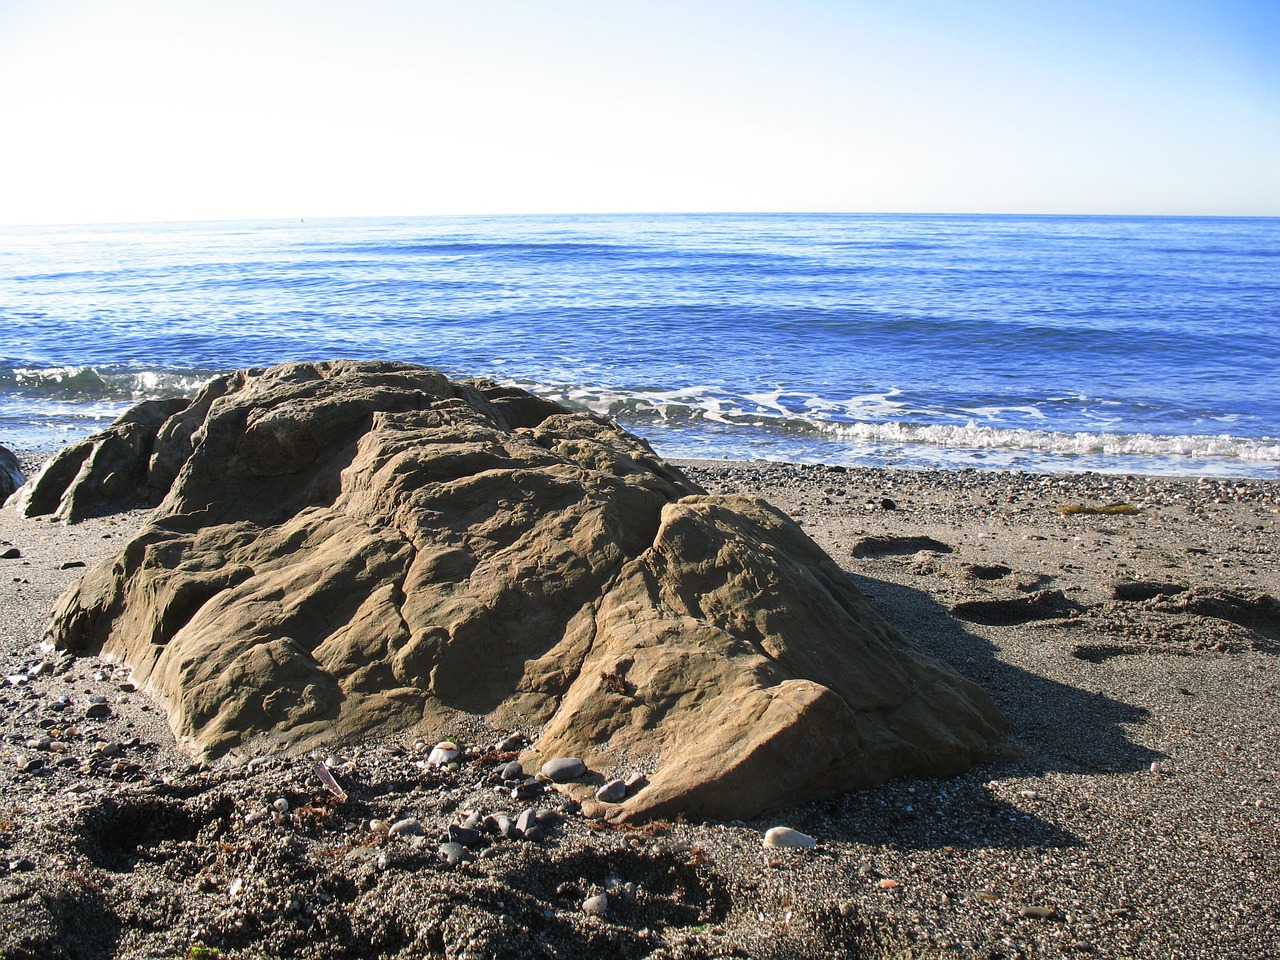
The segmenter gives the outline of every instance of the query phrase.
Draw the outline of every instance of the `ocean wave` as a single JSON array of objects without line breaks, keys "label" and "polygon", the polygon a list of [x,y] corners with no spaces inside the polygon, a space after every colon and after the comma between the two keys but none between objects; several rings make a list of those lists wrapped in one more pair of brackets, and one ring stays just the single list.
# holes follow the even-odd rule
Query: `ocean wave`
[{"label": "ocean wave", "polygon": [[0,394],[67,402],[86,403],[106,402],[115,403],[133,402],[161,397],[192,396],[209,379],[222,371],[192,369],[180,370],[95,368],[91,366],[62,366],[44,367],[0,366]]},{"label": "ocean wave", "polygon": [[[665,428],[705,425],[748,428],[786,436],[805,436],[862,446],[893,445],[926,446],[976,450],[1023,451],[1065,456],[1099,456],[1148,459],[1233,460],[1280,464],[1280,437],[1243,437],[1226,434],[1163,435],[1106,429],[1067,431],[999,426],[978,421],[1015,415],[1034,420],[1047,420],[1044,410],[1031,405],[985,406],[968,411],[978,417],[957,422],[929,422],[957,418],[955,411],[913,409],[896,390],[836,400],[779,391],[732,397],[707,386],[665,391],[651,390],[638,393],[611,392],[587,387],[538,391],[570,406],[606,415],[628,425],[658,424]],[[1104,426],[1113,427],[1116,419],[1108,417]]]},{"label": "ocean wave", "polygon": [[[605,415],[642,434],[650,430],[704,435],[710,445],[749,435],[756,446],[772,437],[782,449],[796,449],[795,441],[815,441],[830,449],[833,444],[850,450],[923,448],[1033,454],[1066,458],[1109,458],[1146,462],[1230,461],[1263,465],[1280,464],[1280,436],[1245,437],[1227,433],[1166,435],[1122,430],[1123,416],[1083,397],[1047,398],[1041,405],[1018,402],[1001,405],[988,403],[962,408],[932,404],[894,389],[836,398],[778,388],[737,393],[710,382],[672,389],[617,389],[591,385],[550,384],[526,379],[500,379],[576,409]],[[0,410],[11,433],[24,421],[79,430],[144,399],[194,395],[211,377],[227,371],[203,369],[132,369],[79,366],[38,367],[0,364]],[[1053,409],[1064,404],[1077,410],[1095,407],[1096,429],[1052,430]],[[460,371],[444,370],[452,376],[466,376]],[[1011,421],[1035,425],[1010,426]]]}]

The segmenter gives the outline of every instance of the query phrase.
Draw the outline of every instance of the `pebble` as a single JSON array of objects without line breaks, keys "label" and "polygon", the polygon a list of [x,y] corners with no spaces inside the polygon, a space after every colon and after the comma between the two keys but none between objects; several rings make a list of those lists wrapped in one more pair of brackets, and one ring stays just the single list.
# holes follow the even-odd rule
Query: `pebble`
[{"label": "pebble", "polygon": [[475,846],[480,841],[480,834],[477,830],[458,824],[450,824],[447,829],[448,841],[467,847]]},{"label": "pebble", "polygon": [[403,835],[407,836],[414,835],[424,835],[424,830],[422,824],[418,819],[411,817],[407,817],[392,824],[389,829],[389,833],[393,835]]},{"label": "pebble", "polygon": [[441,741],[434,746],[428,756],[427,763],[431,766],[439,767],[454,761],[460,754],[460,748],[453,741]]},{"label": "pebble", "polygon": [[391,825],[386,820],[378,819],[371,819],[368,824],[368,828],[370,832],[380,834],[389,834]]},{"label": "pebble", "polygon": [[585,914],[593,916],[602,916],[607,912],[608,904],[607,894],[603,893],[587,898],[582,905],[582,909]]},{"label": "pebble", "polygon": [[531,800],[541,795],[543,791],[543,784],[537,781],[528,781],[530,782],[521,783],[510,789],[510,797],[514,800]]},{"label": "pebble", "polygon": [[530,831],[538,822],[536,809],[532,808],[526,808],[518,817],[515,824],[520,833],[527,836]]},{"label": "pebble", "polygon": [[789,827],[777,826],[766,831],[763,842],[764,846],[770,848],[784,848],[799,849],[812,848],[816,846],[816,839]]},{"label": "pebble", "polygon": [[606,783],[597,790],[595,794],[595,798],[600,801],[610,803],[615,803],[625,799],[627,790],[625,782],[621,779],[613,779]]},{"label": "pebble", "polygon": [[461,843],[454,842],[446,842],[439,846],[438,851],[450,866],[455,866],[468,858],[467,852]]},{"label": "pebble", "polygon": [[523,780],[525,775],[522,765],[517,761],[513,760],[505,765],[501,771],[501,779],[505,782]]},{"label": "pebble", "polygon": [[587,772],[586,764],[579,758],[566,757],[549,760],[542,765],[540,772],[544,776],[555,783],[562,783],[578,779]]},{"label": "pebble", "polygon": [[86,710],[84,716],[88,719],[105,719],[112,716],[112,711],[109,705],[105,703],[92,703]]},{"label": "pebble", "polygon": [[279,797],[273,801],[272,806],[277,813],[284,814],[288,812],[290,808],[290,805],[287,799],[283,797]]},{"label": "pebble", "polygon": [[1050,907],[1031,905],[1020,907],[1018,911],[1020,916],[1024,918],[1045,919],[1054,919],[1057,915],[1056,910]]}]

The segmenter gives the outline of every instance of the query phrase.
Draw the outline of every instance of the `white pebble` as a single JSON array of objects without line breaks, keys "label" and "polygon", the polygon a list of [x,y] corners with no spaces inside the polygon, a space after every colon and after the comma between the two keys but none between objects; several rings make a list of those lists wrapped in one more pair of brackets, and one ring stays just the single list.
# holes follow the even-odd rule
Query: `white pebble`
[{"label": "white pebble", "polygon": [[594,916],[602,916],[607,912],[608,902],[607,894],[602,893],[588,898],[582,903],[582,909],[584,913]]},{"label": "white pebble", "polygon": [[778,826],[770,829],[765,833],[763,843],[765,847],[774,848],[788,848],[795,849],[812,848],[816,846],[816,840],[810,836],[788,827]]},{"label": "white pebble", "polygon": [[430,766],[437,767],[446,765],[456,759],[460,752],[458,746],[451,741],[443,741],[436,744],[429,754],[427,762]]},{"label": "white pebble", "polygon": [[281,814],[287,813],[290,808],[289,801],[285,798],[281,797],[274,800],[272,804],[275,811]]}]

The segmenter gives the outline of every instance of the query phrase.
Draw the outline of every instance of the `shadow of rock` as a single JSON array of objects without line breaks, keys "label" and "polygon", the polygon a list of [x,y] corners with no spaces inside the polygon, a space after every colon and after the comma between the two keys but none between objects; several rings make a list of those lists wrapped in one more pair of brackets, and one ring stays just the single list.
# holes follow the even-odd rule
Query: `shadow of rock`
[{"label": "shadow of rock", "polygon": [[[1124,726],[1145,721],[1147,709],[1050,679],[1000,660],[991,642],[971,632],[926,592],[854,574],[849,575],[892,625],[908,633],[919,647],[985,688],[1011,723],[1010,741],[1018,753],[1009,759],[981,766],[950,780],[900,781],[843,795],[786,813],[789,825],[829,840],[912,849],[1010,847],[1062,848],[1081,845],[1078,838],[1036,814],[1034,797],[1018,806],[997,798],[986,784],[1002,777],[1033,778],[1047,773],[1108,774],[1140,771],[1165,756],[1131,741]],[[1072,657],[1072,645],[1063,645],[1062,657]]]}]

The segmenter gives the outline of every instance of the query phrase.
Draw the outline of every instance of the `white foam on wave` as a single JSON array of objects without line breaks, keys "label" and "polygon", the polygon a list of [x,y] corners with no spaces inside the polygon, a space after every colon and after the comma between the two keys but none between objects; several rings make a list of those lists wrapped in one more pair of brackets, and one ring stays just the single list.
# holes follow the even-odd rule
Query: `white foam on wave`
[{"label": "white foam on wave", "polygon": [[1280,462],[1280,438],[1243,438],[1226,435],[1174,435],[1076,432],[1072,433],[991,427],[971,422],[963,426],[901,422],[882,423],[827,423],[820,428],[823,432],[840,439],[866,443],[920,444],[968,449],[1022,450],[1065,455],[1103,455],[1115,457],[1220,459],[1225,458],[1259,462]]},{"label": "white foam on wave", "polygon": [[193,370],[124,370],[86,366],[65,365],[45,367],[16,367],[6,372],[0,369],[0,384],[21,393],[79,401],[130,402],[165,397],[194,395],[217,371]]},{"label": "white foam on wave", "polygon": [[956,410],[920,410],[895,399],[901,392],[891,391],[836,401],[781,390],[734,395],[715,387],[700,385],[680,389],[627,392],[586,386],[540,392],[576,407],[611,416],[629,425],[653,424],[668,428],[697,430],[699,424],[762,431],[784,437],[807,436],[864,447],[902,446],[1017,453],[1022,452],[1065,457],[1103,457],[1146,461],[1233,460],[1266,464],[1280,462],[1280,437],[1251,438],[1228,435],[1164,435],[1115,431],[1113,418],[1098,421],[1099,430],[1070,432],[995,426],[973,418],[993,419],[1013,413],[1043,421],[1049,419],[1042,409],[1029,405],[974,408],[962,423]]}]

